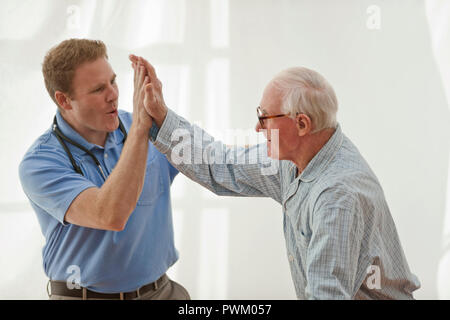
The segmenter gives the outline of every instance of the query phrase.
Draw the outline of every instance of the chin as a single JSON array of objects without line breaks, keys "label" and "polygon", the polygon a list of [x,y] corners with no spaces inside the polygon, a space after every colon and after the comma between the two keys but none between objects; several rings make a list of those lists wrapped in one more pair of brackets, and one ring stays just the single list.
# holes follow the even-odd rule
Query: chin
[{"label": "chin", "polygon": [[106,126],[106,131],[108,132],[112,132],[116,130],[117,130],[118,126],[119,128],[119,123],[118,119],[116,119],[113,124],[108,124],[107,128]]},{"label": "chin", "polygon": [[280,150],[279,146],[275,146],[268,143],[267,148],[267,156],[272,159],[277,160],[282,160],[280,156]]},{"label": "chin", "polygon": [[272,159],[277,160],[283,160],[278,153],[276,153],[272,154],[271,150],[267,150],[267,156]]}]

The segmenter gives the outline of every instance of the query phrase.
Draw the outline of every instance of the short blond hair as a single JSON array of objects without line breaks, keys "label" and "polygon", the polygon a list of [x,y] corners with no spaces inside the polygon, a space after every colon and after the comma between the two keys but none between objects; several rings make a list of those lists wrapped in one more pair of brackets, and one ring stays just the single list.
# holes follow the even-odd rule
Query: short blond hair
[{"label": "short blond hair", "polygon": [[101,40],[77,39],[69,39],[62,42],[48,51],[44,59],[42,66],[42,70],[47,91],[54,102],[59,106],[55,98],[55,92],[60,91],[69,95],[73,95],[72,81],[77,67],[86,62],[92,62],[99,58],[104,57],[108,59],[106,46]]},{"label": "short blond hair", "polygon": [[313,125],[313,132],[317,132],[327,128],[335,128],[337,124],[336,116],[338,108],[338,103],[336,95],[333,88],[324,77],[317,72],[303,67],[294,67],[282,71],[276,75],[272,82],[275,87],[282,92],[282,104],[281,111],[288,114],[292,117],[295,117],[297,113],[303,113],[307,115],[311,118]]}]

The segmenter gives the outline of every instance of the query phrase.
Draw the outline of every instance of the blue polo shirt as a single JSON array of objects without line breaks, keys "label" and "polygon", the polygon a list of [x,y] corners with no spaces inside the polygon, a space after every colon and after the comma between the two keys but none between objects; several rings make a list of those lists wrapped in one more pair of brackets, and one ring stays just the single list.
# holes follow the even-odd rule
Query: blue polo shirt
[{"label": "blue polo shirt", "polygon": [[[65,151],[50,128],[36,140],[26,153],[19,167],[19,173],[22,187],[36,214],[46,242],[42,252],[44,271],[50,279],[64,281],[75,279],[82,286],[97,292],[110,293],[132,291],[145,284],[155,281],[169,269],[178,259],[178,253],[174,246],[171,203],[170,198],[170,185],[178,172],[167,160],[149,141],[149,146],[144,187],[136,207],[129,218],[123,232],[107,231],[77,226],[64,221],[65,213],[74,199],[85,189],[102,186],[104,179],[91,157],[86,153],[78,148],[66,143],[76,162],[80,166],[84,176],[76,173]],[[111,173],[119,159],[123,146],[123,133],[118,129],[109,134],[104,148],[88,142],[67,124],[58,111],[57,120],[59,128],[64,135],[85,147],[95,155],[100,162],[106,177]],[[132,120],[132,114],[120,110],[119,116],[128,133]]]}]

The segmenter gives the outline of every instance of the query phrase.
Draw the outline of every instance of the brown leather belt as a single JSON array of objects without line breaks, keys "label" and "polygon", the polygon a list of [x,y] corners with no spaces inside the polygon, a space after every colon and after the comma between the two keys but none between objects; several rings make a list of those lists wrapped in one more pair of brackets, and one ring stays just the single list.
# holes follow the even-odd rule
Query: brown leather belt
[{"label": "brown leather belt", "polygon": [[152,290],[156,290],[163,285],[169,280],[165,273],[164,275],[154,282],[150,283],[139,288],[138,290],[130,292],[112,293],[103,293],[95,292],[83,287],[71,289],[67,288],[67,283],[63,281],[49,281],[51,289],[51,293],[48,295],[55,295],[71,297],[76,297],[81,298],[85,300],[90,299],[105,299],[128,300],[135,299]]}]

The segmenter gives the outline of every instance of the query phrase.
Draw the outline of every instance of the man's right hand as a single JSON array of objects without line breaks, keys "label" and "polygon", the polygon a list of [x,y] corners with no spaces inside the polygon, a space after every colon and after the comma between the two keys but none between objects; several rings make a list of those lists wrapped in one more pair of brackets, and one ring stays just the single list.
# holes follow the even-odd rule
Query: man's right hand
[{"label": "man's right hand", "polygon": [[147,112],[144,107],[145,87],[150,81],[149,77],[147,76],[147,72],[145,67],[141,61],[136,62],[132,60],[132,66],[134,70],[134,83],[133,106],[133,123],[144,130],[148,131],[152,125],[152,119]]},{"label": "man's right hand", "polygon": [[168,109],[164,101],[162,90],[162,82],[158,79],[154,68],[148,61],[141,57],[130,55],[130,60],[134,62],[141,62],[145,67],[147,75],[149,78],[149,83],[144,84],[144,90],[145,94],[144,99],[144,105],[145,109],[148,113],[153,119],[158,127],[161,128],[168,111]]}]

